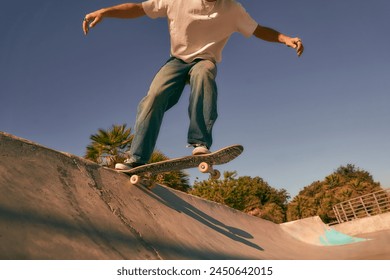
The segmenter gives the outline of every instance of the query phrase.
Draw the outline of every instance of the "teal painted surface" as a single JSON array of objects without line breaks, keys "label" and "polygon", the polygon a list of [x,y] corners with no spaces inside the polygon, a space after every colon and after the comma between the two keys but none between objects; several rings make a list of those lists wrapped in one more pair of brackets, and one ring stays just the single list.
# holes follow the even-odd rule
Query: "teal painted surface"
[{"label": "teal painted surface", "polygon": [[330,230],[325,230],[325,231],[324,235],[320,236],[320,243],[323,245],[329,246],[336,245],[341,245],[350,244],[352,243],[365,241],[368,239],[354,237],[344,234],[333,229],[328,229]]}]

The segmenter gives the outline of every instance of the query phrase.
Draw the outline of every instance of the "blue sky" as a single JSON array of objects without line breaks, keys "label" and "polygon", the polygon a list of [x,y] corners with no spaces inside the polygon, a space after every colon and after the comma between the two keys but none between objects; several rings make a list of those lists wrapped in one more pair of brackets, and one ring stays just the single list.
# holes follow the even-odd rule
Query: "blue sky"
[{"label": "blue sky", "polygon": [[[253,37],[248,39],[238,34],[233,35],[223,53],[223,60],[218,69],[219,103],[219,118],[215,126],[213,150],[235,143],[244,144],[244,154],[234,161],[222,167],[221,171],[236,170],[240,176],[260,176],[275,188],[284,188],[293,196],[306,186],[327,176],[341,165],[351,163],[369,172],[385,187],[390,187],[390,55],[389,50],[390,2],[386,0],[365,1],[347,0],[297,0],[240,0],[245,8],[260,24],[274,28],[288,35],[301,37],[306,50],[300,59],[293,50],[282,45],[264,42]],[[155,73],[169,57],[169,41],[166,20],[153,20],[146,17],[133,20],[106,19],[84,37],[81,26],[84,15],[99,8],[121,3],[113,0],[78,1],[42,0],[21,0],[3,2],[0,12],[0,130],[37,142],[50,148],[83,156],[90,137],[99,128],[108,128],[113,124],[127,123],[131,128],[134,123],[137,104],[146,92]],[[169,157],[177,157],[190,153],[186,147],[188,88],[177,106],[166,114],[157,147]],[[191,178],[207,179],[205,175],[191,170]]]}]

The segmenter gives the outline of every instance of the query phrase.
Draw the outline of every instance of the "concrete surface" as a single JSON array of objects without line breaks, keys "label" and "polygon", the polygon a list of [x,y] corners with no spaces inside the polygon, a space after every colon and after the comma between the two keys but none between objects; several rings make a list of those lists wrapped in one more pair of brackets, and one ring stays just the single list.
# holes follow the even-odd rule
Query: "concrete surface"
[{"label": "concrete surface", "polygon": [[[96,164],[75,156],[52,150],[26,140],[4,133],[0,133],[0,259],[390,259],[390,229],[370,233],[367,241],[338,246],[324,246],[316,245],[298,239],[296,234],[288,233],[283,226],[245,214],[222,205],[199,198],[161,186],[148,189],[131,185],[127,176],[101,167]],[[310,229],[310,224],[301,226],[300,231],[305,235]]]},{"label": "concrete surface", "polygon": [[353,235],[358,235],[369,234],[381,231],[385,231],[390,229],[390,212],[386,212],[388,213],[383,213],[375,216],[362,218],[338,224],[331,227],[346,234]]},{"label": "concrete surface", "polygon": [[319,216],[314,216],[316,217],[312,217],[290,222],[285,223],[280,225],[282,229],[297,239],[303,242],[320,246],[325,246],[344,245],[353,243],[358,242],[367,241],[367,239],[356,237],[351,236],[330,227],[323,223]]}]

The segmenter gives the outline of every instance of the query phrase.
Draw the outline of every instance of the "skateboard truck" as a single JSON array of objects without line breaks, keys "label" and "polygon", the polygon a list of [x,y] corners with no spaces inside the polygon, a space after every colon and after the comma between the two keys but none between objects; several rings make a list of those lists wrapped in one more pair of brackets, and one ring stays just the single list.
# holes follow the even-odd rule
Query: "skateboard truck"
[{"label": "skateboard truck", "polygon": [[148,176],[142,175],[144,176],[138,175],[132,175],[130,178],[130,180],[131,184],[135,185],[139,185],[150,186],[152,184],[151,177],[149,174]]},{"label": "skateboard truck", "polygon": [[198,166],[198,170],[203,173],[209,173],[211,179],[219,179],[221,174],[219,170],[215,169],[214,169],[212,165],[206,162],[201,162]]}]

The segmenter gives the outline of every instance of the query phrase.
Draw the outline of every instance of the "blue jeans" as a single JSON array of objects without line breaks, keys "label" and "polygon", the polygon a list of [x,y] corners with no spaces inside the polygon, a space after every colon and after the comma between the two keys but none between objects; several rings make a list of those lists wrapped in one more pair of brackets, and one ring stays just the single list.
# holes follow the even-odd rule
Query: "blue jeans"
[{"label": "blue jeans", "polygon": [[135,133],[130,152],[130,161],[141,163],[148,162],[155,147],[160,128],[164,114],[168,110],[178,102],[186,84],[189,83],[191,88],[189,107],[188,111],[190,120],[188,135],[188,144],[202,144],[211,147],[212,143],[212,129],[217,117],[217,88],[215,80],[217,72],[216,64],[210,61],[198,59],[190,63],[171,57],[159,71],[154,78],[152,82],[147,95],[143,98],[138,107],[136,122],[134,127]]}]

